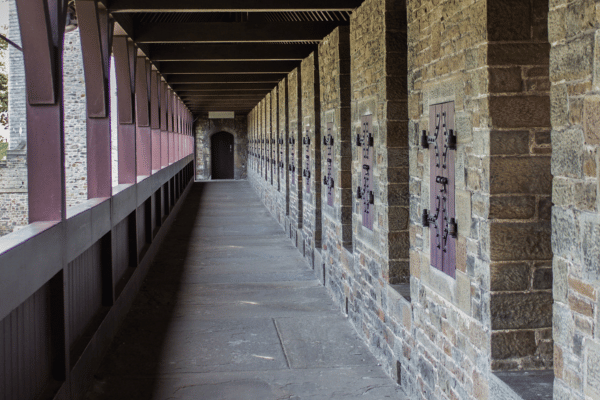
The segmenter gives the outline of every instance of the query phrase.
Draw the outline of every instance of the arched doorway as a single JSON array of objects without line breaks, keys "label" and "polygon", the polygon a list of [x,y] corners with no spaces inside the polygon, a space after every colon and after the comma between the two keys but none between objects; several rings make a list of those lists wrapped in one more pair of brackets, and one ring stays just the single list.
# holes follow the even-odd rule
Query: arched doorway
[{"label": "arched doorway", "polygon": [[212,179],[234,179],[234,138],[232,134],[225,132],[220,132],[215,134],[211,138],[211,148],[212,170]]}]

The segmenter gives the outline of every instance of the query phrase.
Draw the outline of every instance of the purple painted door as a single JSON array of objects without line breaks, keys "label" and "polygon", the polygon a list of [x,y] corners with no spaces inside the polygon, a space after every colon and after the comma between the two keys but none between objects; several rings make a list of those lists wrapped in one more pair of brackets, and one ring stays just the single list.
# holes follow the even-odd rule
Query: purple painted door
[{"label": "purple painted door", "polygon": [[456,240],[455,189],[455,147],[454,124],[454,102],[449,102],[430,106],[429,130],[430,134],[428,138],[430,157],[430,211],[429,216],[431,259],[432,266],[453,277],[455,276]]},{"label": "purple painted door", "polygon": [[357,196],[361,201],[361,209],[363,226],[370,230],[373,230],[374,213],[373,164],[373,151],[374,143],[372,123],[372,115],[366,115],[361,118],[362,129],[357,138],[357,146],[360,146],[361,150],[359,153],[362,165],[361,174],[361,178],[357,192]]},{"label": "purple painted door", "polygon": [[327,156],[327,168],[326,175],[324,178],[324,184],[327,190],[327,203],[329,206],[333,206],[334,200],[334,187],[333,170],[332,166],[333,162],[333,123],[329,122],[327,125],[327,134],[324,138],[324,145],[326,146]]}]

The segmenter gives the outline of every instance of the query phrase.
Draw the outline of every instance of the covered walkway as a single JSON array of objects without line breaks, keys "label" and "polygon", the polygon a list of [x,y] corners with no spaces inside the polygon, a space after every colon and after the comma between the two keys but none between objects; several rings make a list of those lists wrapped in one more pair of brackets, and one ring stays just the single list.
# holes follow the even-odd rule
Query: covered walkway
[{"label": "covered walkway", "polygon": [[143,286],[99,370],[87,399],[245,399],[404,399],[400,388],[384,373],[342,312],[337,308],[300,254],[270,215],[246,181],[194,183],[156,257]]}]

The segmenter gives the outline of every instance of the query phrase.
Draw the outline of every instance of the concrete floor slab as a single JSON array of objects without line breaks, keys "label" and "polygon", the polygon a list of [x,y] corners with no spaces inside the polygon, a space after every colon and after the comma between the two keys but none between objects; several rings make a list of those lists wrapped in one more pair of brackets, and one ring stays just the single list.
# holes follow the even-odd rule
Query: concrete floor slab
[{"label": "concrete floor slab", "polygon": [[260,202],[246,181],[195,184],[155,260],[130,312],[96,375],[94,386],[85,397],[90,400],[200,399],[204,400],[337,399],[405,399],[399,386],[384,373],[350,324],[330,298],[300,254]]}]

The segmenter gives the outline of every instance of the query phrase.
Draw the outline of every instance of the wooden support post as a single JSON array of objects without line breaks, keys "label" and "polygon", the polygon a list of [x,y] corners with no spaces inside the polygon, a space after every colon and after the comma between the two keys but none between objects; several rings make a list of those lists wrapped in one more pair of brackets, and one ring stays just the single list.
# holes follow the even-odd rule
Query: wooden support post
[{"label": "wooden support post", "polygon": [[97,0],[77,0],[78,24],[79,22],[83,57],[86,88],[87,112],[87,160],[88,198],[108,197],[112,194],[110,113],[109,102],[109,85],[110,51],[112,43],[113,22],[105,9],[99,11]]},{"label": "wooden support post", "polygon": [[137,61],[135,78],[136,84],[135,98],[137,127],[137,144],[136,148],[137,162],[137,176],[151,176],[151,137],[148,82],[148,67],[149,61],[144,57],[139,56]]},{"label": "wooden support post", "polygon": [[151,73],[150,104],[151,104],[151,124],[152,146],[152,170],[157,171],[161,169],[161,142],[160,119],[160,107],[159,84],[160,79],[158,71],[153,70]]},{"label": "wooden support post", "polygon": [[64,157],[64,129],[63,120],[64,112],[62,98],[62,55],[66,13],[66,0],[17,0],[17,5],[23,48],[27,93],[27,141],[29,222],[56,221],[66,218]]},{"label": "wooden support post", "polygon": [[165,167],[169,165],[168,133],[168,125],[167,121],[168,111],[168,91],[166,82],[162,81],[160,83],[160,96],[161,100],[160,115],[161,143],[161,167]]},{"label": "wooden support post", "polygon": [[136,183],[137,168],[136,155],[136,131],[134,105],[135,87],[135,74],[137,57],[135,55],[136,50],[132,42],[130,42],[126,36],[116,36],[113,40],[113,51],[115,63],[115,69],[117,85],[118,119],[118,180],[119,184],[132,184]]}]

